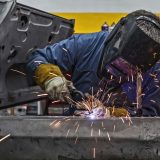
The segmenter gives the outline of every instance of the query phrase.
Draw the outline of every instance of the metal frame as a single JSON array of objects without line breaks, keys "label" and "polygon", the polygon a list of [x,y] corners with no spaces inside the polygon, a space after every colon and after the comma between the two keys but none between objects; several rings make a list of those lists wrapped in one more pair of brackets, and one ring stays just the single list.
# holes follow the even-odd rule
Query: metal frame
[{"label": "metal frame", "polygon": [[37,48],[42,48],[48,44],[52,44],[57,42],[68,37],[73,34],[74,30],[74,20],[68,20],[55,15],[50,14],[18,3],[14,0],[0,0],[0,61],[0,109],[35,100],[41,99],[43,97],[37,97],[37,92],[42,93],[41,89],[37,86],[31,86],[34,84],[26,77],[25,64],[27,55],[34,51]]}]

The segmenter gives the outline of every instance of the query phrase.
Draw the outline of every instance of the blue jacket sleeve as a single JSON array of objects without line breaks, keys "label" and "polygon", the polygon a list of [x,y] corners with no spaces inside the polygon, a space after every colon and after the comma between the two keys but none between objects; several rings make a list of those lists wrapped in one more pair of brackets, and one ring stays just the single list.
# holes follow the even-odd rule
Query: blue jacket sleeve
[{"label": "blue jacket sleeve", "polygon": [[60,67],[61,71],[69,72],[72,73],[77,62],[81,56],[84,56],[85,58],[85,54],[90,52],[98,40],[99,39],[103,36],[107,35],[106,34],[105,32],[96,32],[98,33],[84,34],[79,34],[71,36],[71,37],[60,42],[52,45],[47,46],[43,49],[39,49],[34,52],[28,56],[28,59],[26,67],[30,75],[34,76],[34,72],[39,65],[49,63],[57,65]]},{"label": "blue jacket sleeve", "polygon": [[41,64],[45,64],[49,63],[54,64],[59,66],[61,70],[70,71],[71,71],[74,65],[75,61],[75,53],[77,53],[77,47],[75,42],[77,37],[73,36],[68,39],[62,41],[58,43],[51,45],[49,45],[42,49],[38,49],[34,52],[32,53],[28,56],[27,65],[26,67],[28,72],[32,75],[34,75],[34,72],[39,65]]},{"label": "blue jacket sleeve", "polygon": [[142,116],[160,116],[160,63],[158,63],[144,76],[145,81],[143,89],[144,97],[143,96],[142,111]]}]

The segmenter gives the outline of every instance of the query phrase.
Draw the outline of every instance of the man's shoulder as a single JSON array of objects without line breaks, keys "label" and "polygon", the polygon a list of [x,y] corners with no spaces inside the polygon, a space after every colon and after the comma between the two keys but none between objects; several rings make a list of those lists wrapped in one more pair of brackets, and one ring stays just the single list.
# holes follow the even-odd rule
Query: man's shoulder
[{"label": "man's shoulder", "polygon": [[109,34],[109,32],[105,31],[102,31],[98,32],[87,33],[79,34],[75,34],[69,38],[77,37],[78,38],[98,38],[102,37],[106,38]]}]

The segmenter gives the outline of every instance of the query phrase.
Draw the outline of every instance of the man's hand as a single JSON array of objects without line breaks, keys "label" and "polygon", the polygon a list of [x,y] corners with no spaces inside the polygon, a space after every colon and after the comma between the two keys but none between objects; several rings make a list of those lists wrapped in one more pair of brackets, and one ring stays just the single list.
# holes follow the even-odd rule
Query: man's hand
[{"label": "man's hand", "polygon": [[110,111],[110,115],[116,117],[124,117],[129,116],[129,115],[128,111],[124,108],[120,108],[108,107],[109,111]]},{"label": "man's hand", "polygon": [[46,93],[48,93],[51,99],[56,100],[61,100],[63,102],[69,102],[69,99],[71,99],[71,97],[68,87],[68,86],[72,87],[70,86],[74,87],[71,81],[66,80],[64,77],[56,76],[58,77],[55,77],[45,82],[44,85]]}]

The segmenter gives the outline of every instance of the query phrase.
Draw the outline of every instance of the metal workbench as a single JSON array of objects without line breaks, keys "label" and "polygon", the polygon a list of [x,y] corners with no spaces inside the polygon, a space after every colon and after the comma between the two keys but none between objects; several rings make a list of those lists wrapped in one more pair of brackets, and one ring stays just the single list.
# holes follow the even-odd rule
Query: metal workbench
[{"label": "metal workbench", "polygon": [[27,116],[25,117],[0,117],[0,134],[1,138],[9,134],[8,138],[7,138],[0,142],[0,156],[4,160],[73,160],[90,160],[94,159],[99,160],[123,160],[127,159],[132,160],[160,160],[160,118],[132,118],[131,121],[127,119],[122,118],[100,119],[95,120],[89,119],[84,119],[76,117],[31,117]]}]

